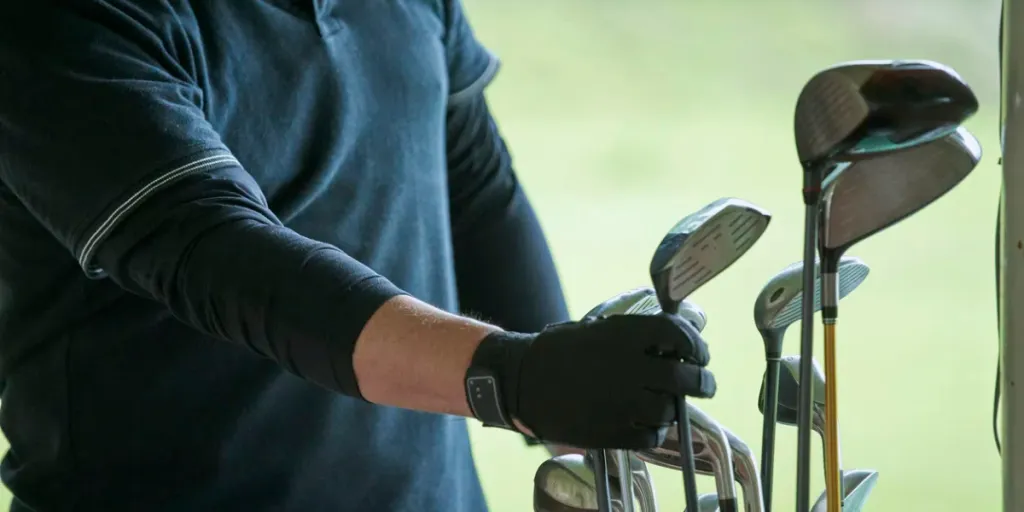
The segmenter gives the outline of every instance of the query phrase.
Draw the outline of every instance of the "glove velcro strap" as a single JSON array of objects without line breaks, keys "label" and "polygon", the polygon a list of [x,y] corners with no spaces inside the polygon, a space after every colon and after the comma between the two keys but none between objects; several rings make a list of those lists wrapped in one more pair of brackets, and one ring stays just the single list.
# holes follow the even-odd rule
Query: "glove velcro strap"
[{"label": "glove velcro strap", "polygon": [[467,401],[474,416],[487,426],[516,430],[512,415],[517,397],[519,370],[524,353],[534,336],[500,331],[491,334],[482,341],[474,354],[472,362],[466,373],[465,381]]}]

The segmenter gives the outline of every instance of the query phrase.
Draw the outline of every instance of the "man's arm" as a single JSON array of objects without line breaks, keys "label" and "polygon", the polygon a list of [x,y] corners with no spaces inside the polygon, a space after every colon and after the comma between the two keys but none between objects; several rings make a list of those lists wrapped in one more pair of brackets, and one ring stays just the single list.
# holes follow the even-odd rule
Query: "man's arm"
[{"label": "man's arm", "polygon": [[[204,118],[202,91],[167,52],[155,27],[126,23],[113,30],[103,20],[132,20],[107,4],[82,4],[85,14],[35,1],[5,6],[0,29],[0,179],[93,277],[108,277],[130,291],[163,303],[175,316],[202,331],[247,348],[324,387],[380,403],[433,412],[469,415],[462,378],[477,343],[492,327],[440,311],[404,295],[398,288],[337,248],[304,237],[283,226],[268,207],[260,189]],[[43,19],[53,30],[35,29]]]},{"label": "man's arm", "polygon": [[[489,110],[483,91],[496,74],[499,62],[475,37],[458,0],[447,0],[446,5],[446,43],[450,88],[446,125],[450,204],[460,310],[487,319],[509,330],[531,332],[568,319],[568,312],[554,263],[540,224],[514,173],[510,155]],[[536,444],[528,437],[527,444]]]}]

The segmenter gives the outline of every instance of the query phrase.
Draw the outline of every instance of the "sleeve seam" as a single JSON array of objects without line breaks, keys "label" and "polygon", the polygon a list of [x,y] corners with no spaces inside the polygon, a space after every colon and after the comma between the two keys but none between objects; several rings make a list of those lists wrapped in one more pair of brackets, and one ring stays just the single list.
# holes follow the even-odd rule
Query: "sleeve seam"
[{"label": "sleeve seam", "polygon": [[468,85],[456,91],[450,93],[448,97],[448,103],[449,107],[460,103],[480,93],[492,82],[500,67],[500,60],[495,54],[488,52],[489,60],[487,66],[481,74],[472,82]]},{"label": "sleeve seam", "polygon": [[196,173],[233,165],[240,166],[236,158],[225,149],[217,148],[195,153],[185,159],[184,163],[157,175],[132,193],[105,216],[95,229],[84,233],[84,242],[77,256],[78,263],[85,271],[87,276],[93,278],[101,278],[105,276],[104,270],[92,264],[97,248],[124,219],[151,196],[181,178]]}]

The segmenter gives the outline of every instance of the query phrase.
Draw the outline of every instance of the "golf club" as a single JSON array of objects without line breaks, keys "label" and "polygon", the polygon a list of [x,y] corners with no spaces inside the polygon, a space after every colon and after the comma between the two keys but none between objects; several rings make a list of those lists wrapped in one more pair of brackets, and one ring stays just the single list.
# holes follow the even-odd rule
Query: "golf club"
[{"label": "golf club", "polygon": [[[716,494],[711,493],[701,495],[698,499],[698,512],[719,512],[718,497]],[[691,510],[687,508],[686,511]]]},{"label": "golf club", "polygon": [[[713,202],[680,220],[664,237],[653,255],[650,267],[652,283],[662,310],[666,315],[679,310],[680,303],[701,286],[722,272],[743,255],[763,234],[771,218],[768,212],[748,202],[733,198],[724,198]],[[684,396],[677,397],[677,432],[682,459],[681,470],[687,507],[697,509],[696,471],[693,453],[688,413]]]},{"label": "golf club", "polygon": [[[735,456],[731,451],[729,438],[724,429],[719,423],[692,404],[687,403],[692,423],[692,451],[696,453],[694,460],[696,473],[714,477],[721,510],[725,512],[736,509],[736,492],[734,480],[737,476],[733,462]],[[678,434],[670,430],[661,446],[637,452],[636,456],[642,461],[675,470],[681,470],[683,462]]]},{"label": "golf club", "polygon": [[744,512],[764,512],[764,502],[760,479],[758,475],[757,461],[752,449],[741,439],[727,428],[723,426],[722,429],[726,435],[732,454],[736,481],[739,481],[744,497]]},{"label": "golf club", "polygon": [[[620,314],[642,314],[651,315],[660,314],[661,310],[653,289],[648,287],[642,287],[625,291],[608,299],[591,309],[584,317],[588,318],[605,317]],[[612,458],[624,464],[627,460],[625,454],[617,450],[610,450],[600,457],[588,450],[598,481],[600,503],[605,503],[603,496],[608,495],[608,491],[601,491],[602,486],[607,490],[607,485],[602,483],[608,480],[603,476],[609,474],[607,459]],[[706,315],[700,307],[688,301],[683,301],[678,308],[678,314],[689,321],[700,331],[706,326]],[[619,487],[623,490],[623,500],[626,512],[631,512],[633,501],[632,493],[635,486],[632,481],[634,474],[621,466],[616,472],[619,480]],[[645,484],[653,489],[653,483],[649,481]]]},{"label": "golf club", "polygon": [[[766,359],[765,396],[767,403],[764,408],[761,455],[761,486],[763,491],[765,511],[770,511],[773,476],[776,415],[778,401],[779,359],[782,354],[784,335],[788,327],[800,319],[803,290],[802,276],[803,262],[796,262],[784,268],[767,282],[755,300],[754,309],[754,322],[762,337]],[[866,279],[870,268],[858,258],[843,256],[839,264],[840,271],[839,295],[842,299],[860,285]],[[820,272],[816,262],[813,310],[818,311],[821,307],[821,287]]]},{"label": "golf club", "polygon": [[[787,425],[797,426],[798,416],[798,403],[801,389],[799,379],[800,356],[793,355],[781,357],[781,366],[783,370],[779,373],[778,386],[778,398],[776,410],[776,422]],[[825,427],[824,410],[825,388],[824,377],[818,364],[814,360],[812,376],[814,384],[813,389],[814,402],[812,420],[812,430],[821,437],[823,453],[825,449]],[[766,379],[762,384],[758,401],[758,408],[764,415],[767,411],[766,388],[767,372]]]},{"label": "golf club", "polygon": [[[811,289],[815,281],[814,268],[818,214],[822,180],[837,163],[872,158],[943,138],[978,110],[978,102],[970,87],[950,68],[931,61],[889,61],[861,61],[842,63],[820,71],[805,84],[798,98],[794,118],[795,143],[803,174],[804,232],[802,255],[804,289]],[[810,388],[805,388],[800,400],[798,427],[796,506],[800,512],[808,511],[810,504],[810,447],[811,403]],[[802,298],[801,353],[806,364],[801,370],[802,379],[809,380],[813,353],[813,299],[808,293]]]},{"label": "golf club", "polygon": [[[843,475],[844,499],[843,512],[862,512],[866,502],[878,479],[879,473],[874,470],[866,470],[857,469],[848,471]],[[812,507],[811,512],[827,512],[827,492],[823,492]]]},{"label": "golf club", "polygon": [[962,126],[943,138],[883,157],[843,164],[824,181],[818,226],[822,281],[822,321],[824,328],[826,395],[826,463],[829,512],[840,512],[842,496],[841,485],[842,480],[838,446],[838,412],[835,326],[838,314],[838,264],[843,253],[855,244],[897,223],[931,204],[960,183],[977,165],[981,157],[981,148],[976,138]]},{"label": "golf club", "polygon": [[[582,454],[565,454],[544,461],[537,469],[534,480],[534,512],[591,512],[599,510],[595,475]],[[612,512],[622,512],[621,501],[615,500]]]},{"label": "golf club", "polygon": [[[620,451],[616,450],[609,453],[611,460],[610,469],[616,470],[613,475],[610,470],[610,476],[617,477],[622,470],[622,460],[627,459],[626,466],[633,476],[633,491],[640,504],[639,508],[641,512],[657,512],[658,508],[655,490],[652,478],[645,463],[629,451]],[[623,501],[626,496],[623,492]],[[623,479],[619,478],[620,484]]]}]

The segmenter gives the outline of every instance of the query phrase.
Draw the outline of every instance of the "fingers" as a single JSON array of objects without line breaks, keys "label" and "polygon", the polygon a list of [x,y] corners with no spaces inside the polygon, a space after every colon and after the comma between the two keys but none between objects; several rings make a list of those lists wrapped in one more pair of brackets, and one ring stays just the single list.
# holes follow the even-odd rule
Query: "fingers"
[{"label": "fingers", "polygon": [[714,376],[707,368],[688,363],[665,360],[649,375],[652,390],[674,396],[687,396],[697,398],[712,398],[716,394],[717,386]]},{"label": "fingers", "polygon": [[650,390],[641,392],[633,402],[635,409],[633,415],[633,421],[637,426],[646,427],[661,427],[668,426],[674,423],[676,417],[675,410],[675,398],[668,394]]},{"label": "fingers", "polygon": [[705,366],[710,362],[710,354],[706,343],[700,333],[692,324],[674,315],[660,315],[651,319],[659,318],[654,325],[651,334],[654,339],[657,355],[674,359],[680,359],[696,365]]}]

